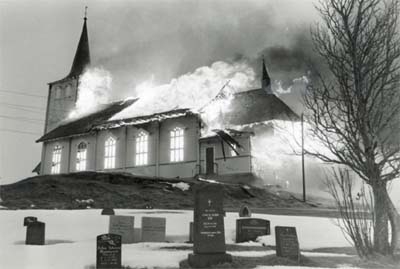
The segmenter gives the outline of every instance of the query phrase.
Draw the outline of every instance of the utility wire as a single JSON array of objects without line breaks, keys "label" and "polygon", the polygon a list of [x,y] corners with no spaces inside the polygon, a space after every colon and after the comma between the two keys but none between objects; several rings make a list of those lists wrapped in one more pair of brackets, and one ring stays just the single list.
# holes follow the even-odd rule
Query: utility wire
[{"label": "utility wire", "polygon": [[45,121],[41,119],[32,118],[22,117],[16,117],[5,115],[0,115],[0,118],[3,118],[15,120],[19,120],[27,122],[36,123],[42,123]]},{"label": "utility wire", "polygon": [[33,97],[39,98],[43,98],[47,99],[47,97],[46,96],[31,94],[18,91],[4,90],[0,90],[0,92],[2,92],[14,94]]},{"label": "utility wire", "polygon": [[0,127],[0,131],[7,132],[11,132],[24,134],[37,135],[41,135],[40,133],[30,132],[22,131],[13,129],[1,128]]},{"label": "utility wire", "polygon": [[40,110],[45,111],[45,109],[35,106],[32,106],[20,104],[13,104],[4,102],[0,102],[0,104],[8,106],[19,107],[28,108]]}]

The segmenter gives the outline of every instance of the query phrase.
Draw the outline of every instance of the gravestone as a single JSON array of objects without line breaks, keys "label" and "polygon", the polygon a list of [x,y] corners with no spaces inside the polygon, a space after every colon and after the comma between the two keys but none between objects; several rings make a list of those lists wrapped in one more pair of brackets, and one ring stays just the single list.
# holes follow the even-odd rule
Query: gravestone
[{"label": "gravestone", "polygon": [[121,236],[122,238],[121,240],[123,244],[135,243],[134,242],[134,217],[132,216],[116,216],[111,215],[109,221],[109,233],[112,234],[117,234]]},{"label": "gravestone", "polygon": [[249,206],[244,205],[242,206],[241,207],[239,211],[239,217],[251,217],[251,212],[249,208],[247,207]]},{"label": "gravestone", "polygon": [[27,226],[26,237],[26,245],[44,245],[45,243],[45,223],[37,221],[33,222],[32,222]]},{"label": "gravestone", "polygon": [[189,241],[187,242],[192,243],[193,243],[194,239],[192,238],[194,238],[193,233],[193,224],[194,226],[193,222],[190,222],[189,231]]},{"label": "gravestone", "polygon": [[222,186],[217,184],[203,184],[205,183],[195,186],[194,193],[194,235],[193,254],[189,254],[188,259],[189,265],[192,267],[203,268],[222,263],[232,262],[232,256],[226,253],[223,210],[223,193]]},{"label": "gravestone", "polygon": [[25,217],[24,220],[24,224],[22,225],[27,226],[30,224],[30,223],[38,221],[37,220],[37,218],[32,216],[27,216],[29,217]]},{"label": "gravestone", "polygon": [[300,258],[300,252],[298,239],[295,227],[280,226],[276,226],[275,228],[276,250],[276,255],[280,257],[286,257],[295,260],[299,260]]},{"label": "gravestone", "polygon": [[255,241],[256,240],[258,236],[270,235],[270,221],[262,219],[254,218],[248,218],[244,219],[237,219],[236,222],[236,243],[251,241]]},{"label": "gravestone", "polygon": [[166,219],[164,218],[148,217],[142,217],[142,236],[141,241],[144,242],[165,242],[166,232]]},{"label": "gravestone", "polygon": [[111,208],[104,208],[101,213],[101,215],[115,215],[115,213],[113,209]]},{"label": "gravestone", "polygon": [[99,269],[121,269],[121,236],[114,234],[103,234],[98,236],[97,237],[96,260],[96,268]]}]

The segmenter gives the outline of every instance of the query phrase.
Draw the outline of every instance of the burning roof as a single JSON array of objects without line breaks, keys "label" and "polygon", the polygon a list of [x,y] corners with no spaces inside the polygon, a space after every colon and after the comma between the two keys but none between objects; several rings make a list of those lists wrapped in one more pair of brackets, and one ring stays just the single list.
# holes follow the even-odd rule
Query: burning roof
[{"label": "burning roof", "polygon": [[[125,110],[131,109],[135,107],[137,99],[129,99],[129,100],[111,103],[106,108],[62,125],[49,132],[37,140],[38,142],[85,134],[97,130],[117,128],[122,126],[131,125],[137,125],[155,121],[160,121],[171,118],[174,118],[198,114],[195,111],[187,108],[181,108],[152,114],[129,118],[115,119],[115,115],[119,114]],[[259,122],[265,122],[271,120],[282,120],[299,121],[299,116],[294,113],[286,104],[273,94],[269,94],[262,89],[258,89],[236,93],[231,101],[230,108],[228,112],[224,115],[224,125],[229,126],[248,124]]]}]

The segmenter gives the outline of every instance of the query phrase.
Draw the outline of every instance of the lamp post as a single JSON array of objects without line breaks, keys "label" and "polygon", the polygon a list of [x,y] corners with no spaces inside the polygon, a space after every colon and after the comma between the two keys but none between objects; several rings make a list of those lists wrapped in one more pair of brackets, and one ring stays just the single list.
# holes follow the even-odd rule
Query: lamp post
[{"label": "lamp post", "polygon": [[302,175],[303,193],[303,202],[306,202],[306,192],[305,177],[305,173],[304,156],[305,158],[304,149],[304,113],[302,113],[301,116],[301,146],[302,154],[301,152],[302,160]]}]

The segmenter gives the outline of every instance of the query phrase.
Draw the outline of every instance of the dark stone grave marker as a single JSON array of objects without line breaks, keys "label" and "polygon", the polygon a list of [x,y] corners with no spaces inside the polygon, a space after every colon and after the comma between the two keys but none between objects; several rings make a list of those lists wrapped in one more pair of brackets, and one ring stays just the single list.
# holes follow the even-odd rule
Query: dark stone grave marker
[{"label": "dark stone grave marker", "polygon": [[262,219],[254,218],[247,218],[245,219],[237,219],[236,222],[236,243],[251,241],[255,241],[256,240],[258,236],[269,235],[270,235],[270,221]]},{"label": "dark stone grave marker", "polygon": [[299,260],[300,258],[300,252],[298,239],[295,227],[280,226],[276,226],[275,228],[276,248],[276,255],[280,257],[286,257],[295,260]]},{"label": "dark stone grave marker", "polygon": [[121,236],[122,238],[121,240],[123,244],[135,243],[134,242],[134,217],[132,216],[116,216],[111,215],[110,217],[109,224],[109,233],[112,234],[117,234]]},{"label": "dark stone grave marker", "polygon": [[29,217],[25,217],[24,220],[24,224],[22,225],[27,226],[30,224],[30,223],[38,221],[37,220],[37,218],[32,216],[27,216]]},{"label": "dark stone grave marker", "polygon": [[223,192],[222,186],[217,184],[200,184],[194,187],[195,194],[194,213],[194,237],[193,254],[189,254],[188,258],[189,266],[197,268],[203,268],[222,263],[232,262],[232,257],[226,251],[224,227]]},{"label": "dark stone grave marker", "polygon": [[251,212],[249,208],[247,207],[249,206],[244,205],[240,208],[239,213],[239,217],[251,217]]},{"label": "dark stone grave marker", "polygon": [[104,208],[101,213],[101,215],[115,215],[115,213],[113,209],[111,208]]},{"label": "dark stone grave marker", "polygon": [[194,223],[192,222],[190,222],[189,231],[189,241],[187,242],[192,243],[193,243],[194,239],[192,238],[194,238],[193,231],[193,227]]},{"label": "dark stone grave marker", "polygon": [[45,243],[45,223],[37,221],[33,222],[32,222],[27,226],[26,237],[26,245],[44,245]]},{"label": "dark stone grave marker", "polygon": [[166,218],[146,217],[142,217],[142,234],[141,238],[142,242],[165,242],[166,232]]},{"label": "dark stone grave marker", "polygon": [[97,237],[96,262],[96,268],[99,269],[121,269],[121,236],[116,234],[103,234],[98,236]]}]

